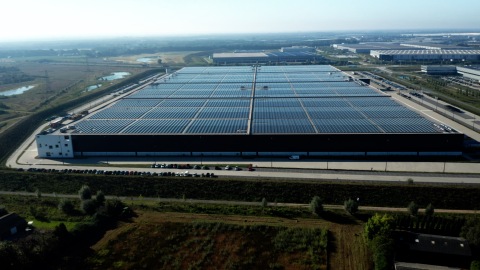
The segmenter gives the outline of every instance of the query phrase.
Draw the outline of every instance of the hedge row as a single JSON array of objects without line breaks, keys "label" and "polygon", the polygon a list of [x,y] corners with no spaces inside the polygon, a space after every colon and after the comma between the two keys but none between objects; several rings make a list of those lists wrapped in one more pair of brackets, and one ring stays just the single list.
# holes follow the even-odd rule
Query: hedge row
[{"label": "hedge row", "polygon": [[343,204],[345,200],[350,198],[359,199],[360,205],[400,207],[407,207],[409,202],[414,201],[421,207],[425,207],[431,202],[436,208],[449,209],[480,209],[480,187],[472,185],[423,185],[419,184],[409,185],[405,183],[377,183],[352,182],[347,184],[343,182],[332,182],[280,181],[268,179],[251,179],[247,180],[222,178],[216,179],[164,177],[116,176],[46,173],[33,173],[5,170],[0,172],[0,190],[11,191],[26,191],[33,192],[37,189],[43,193],[76,194],[83,184],[87,184],[93,191],[102,190],[106,195],[136,197],[140,196],[148,197],[200,199],[211,200],[253,201],[260,202],[264,197],[268,202],[309,203],[313,196],[319,195],[326,204]]}]

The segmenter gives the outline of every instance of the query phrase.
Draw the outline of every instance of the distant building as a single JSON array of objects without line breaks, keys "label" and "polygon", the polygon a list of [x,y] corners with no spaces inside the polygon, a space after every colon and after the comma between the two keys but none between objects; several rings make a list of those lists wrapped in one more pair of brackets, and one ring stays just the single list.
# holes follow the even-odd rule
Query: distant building
[{"label": "distant building", "polygon": [[347,50],[354,53],[363,54],[369,54],[373,50],[395,50],[406,49],[405,47],[400,45],[399,43],[381,42],[369,42],[371,43],[349,44],[333,44],[332,47],[336,49],[343,50]]},{"label": "distant building", "polygon": [[294,46],[290,47],[283,47],[279,50],[282,52],[315,52],[315,48],[314,47],[304,46]]},{"label": "distant building", "polygon": [[421,71],[424,72],[429,75],[452,75],[457,74],[457,70],[456,66],[446,65],[422,65],[421,67]]},{"label": "distant building", "polygon": [[410,61],[423,60],[436,61],[451,60],[480,61],[480,50],[372,50],[370,53],[371,56],[377,58],[381,60],[390,61]]},{"label": "distant building", "polygon": [[15,213],[11,213],[0,217],[0,240],[3,240],[8,238],[18,233],[19,232],[25,231],[25,230],[27,226],[27,222],[22,218]]},{"label": "distant building", "polygon": [[385,50],[383,51],[392,50],[467,50],[476,49],[470,47],[439,44],[415,43],[405,43],[381,42],[367,42],[369,43],[349,44],[334,44],[333,48],[341,50],[347,50],[354,53],[365,54],[369,54],[375,50]]},{"label": "distant building", "polygon": [[459,73],[465,77],[467,77],[471,79],[476,80],[480,82],[480,66],[465,66],[463,67],[457,67],[457,69],[458,73]]},{"label": "distant building", "polygon": [[244,52],[222,53],[213,53],[213,63],[218,65],[241,64],[266,64],[289,63],[300,63],[315,62],[321,56],[317,56],[315,52],[307,51],[301,51],[287,52],[276,51],[272,52]]}]

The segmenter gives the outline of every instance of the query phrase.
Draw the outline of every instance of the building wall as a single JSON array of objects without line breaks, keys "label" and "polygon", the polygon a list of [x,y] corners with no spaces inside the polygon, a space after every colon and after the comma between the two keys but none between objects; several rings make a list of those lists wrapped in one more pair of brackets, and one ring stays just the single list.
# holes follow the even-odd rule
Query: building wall
[{"label": "building wall", "polygon": [[480,70],[473,69],[462,67],[457,67],[458,72],[464,76],[469,78],[472,79],[480,81]]},{"label": "building wall", "polygon": [[38,152],[39,157],[46,158],[44,157],[57,158],[73,158],[74,156],[73,146],[71,138],[71,135],[66,134],[56,135],[49,134],[47,135],[37,135],[36,140]]},{"label": "building wall", "polygon": [[462,151],[463,143],[463,134],[448,133],[444,134],[311,134],[289,135],[72,135],[73,151],[79,155],[92,155],[96,153],[100,155],[110,155],[131,153],[137,156],[158,155],[170,155],[174,153],[182,153],[186,155],[242,155],[246,153],[258,155],[268,153],[272,155],[280,153],[287,155],[300,153],[309,155],[316,153],[327,153],[380,152],[410,153],[427,152],[453,152],[458,153]]}]

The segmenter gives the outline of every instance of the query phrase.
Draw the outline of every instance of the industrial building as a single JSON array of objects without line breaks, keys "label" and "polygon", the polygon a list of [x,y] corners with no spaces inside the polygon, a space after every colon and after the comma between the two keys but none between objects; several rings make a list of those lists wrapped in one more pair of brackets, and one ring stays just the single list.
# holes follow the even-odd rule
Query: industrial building
[{"label": "industrial building", "polygon": [[388,95],[359,81],[354,80],[346,74],[331,66],[313,65],[288,66],[186,67],[126,96],[98,111],[89,114],[82,119],[52,133],[43,132],[35,137],[39,157],[62,158],[89,156],[254,156],[279,156],[302,155],[306,156],[433,155],[461,155],[464,135],[399,103]]},{"label": "industrial building", "polygon": [[466,77],[477,81],[480,82],[480,66],[466,66],[460,67],[460,65],[457,69],[458,73]]},{"label": "industrial building", "polygon": [[383,42],[365,42],[367,43],[351,44],[335,44],[331,46],[336,49],[343,50],[347,50],[354,53],[363,54],[369,54],[373,51],[377,51],[380,50],[384,51],[389,50],[467,50],[476,49],[471,47],[450,45],[430,43],[405,43]]},{"label": "industrial building", "polygon": [[363,54],[369,54],[373,50],[395,50],[408,49],[398,43],[382,42],[372,42],[370,43],[348,44],[333,44],[332,47],[336,49],[343,50],[347,50],[354,53]]},{"label": "industrial building", "polygon": [[267,52],[244,52],[222,53],[213,53],[213,63],[217,65],[246,64],[271,64],[294,63],[310,63],[314,62],[318,60],[323,57],[317,55],[315,51],[310,48],[312,47],[299,47],[297,48],[291,47],[287,48],[283,48],[279,51]]},{"label": "industrial building", "polygon": [[429,75],[453,75],[457,74],[457,68],[456,66],[448,65],[422,65],[421,67],[421,71],[424,72]]},{"label": "industrial building", "polygon": [[415,61],[419,60],[436,61],[448,61],[452,60],[461,61],[480,61],[480,50],[372,50],[370,53],[371,56],[377,58],[381,60],[390,61]]}]

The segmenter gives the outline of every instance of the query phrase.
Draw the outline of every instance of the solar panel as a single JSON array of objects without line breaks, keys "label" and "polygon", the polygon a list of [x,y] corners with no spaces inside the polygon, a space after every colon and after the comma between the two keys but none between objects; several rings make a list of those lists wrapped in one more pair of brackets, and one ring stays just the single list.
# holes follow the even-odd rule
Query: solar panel
[{"label": "solar panel", "polygon": [[116,133],[129,134],[245,134],[249,131],[253,134],[278,134],[349,133],[439,133],[433,122],[423,117],[417,112],[403,106],[381,91],[350,80],[348,75],[330,66],[308,65],[310,66],[269,66],[255,67],[247,66],[215,67],[187,67],[158,80],[154,83],[123,98],[103,110],[92,114],[86,119],[80,120],[77,125],[81,133],[104,134]]}]

